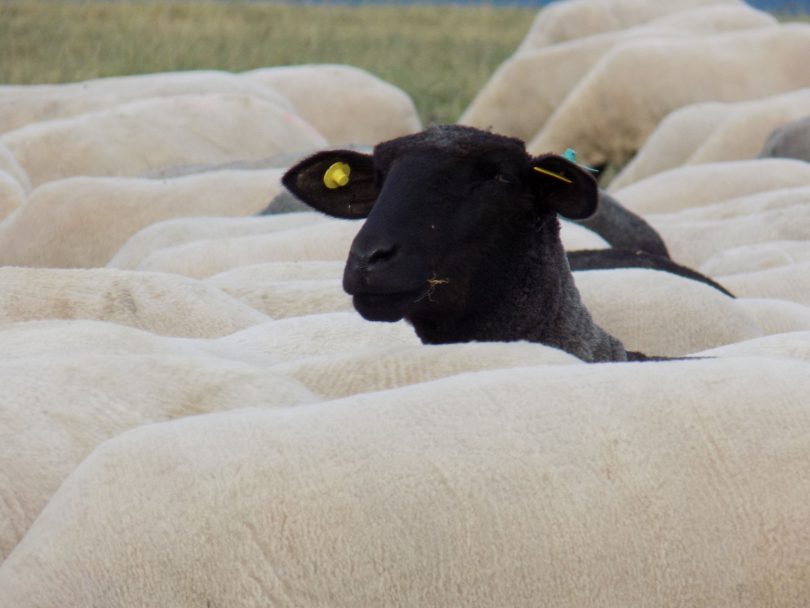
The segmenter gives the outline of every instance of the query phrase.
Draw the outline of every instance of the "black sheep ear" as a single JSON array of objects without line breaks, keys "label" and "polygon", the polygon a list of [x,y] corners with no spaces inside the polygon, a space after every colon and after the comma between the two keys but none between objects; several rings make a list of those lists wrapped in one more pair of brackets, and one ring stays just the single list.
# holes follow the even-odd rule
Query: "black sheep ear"
[{"label": "black sheep ear", "polygon": [[379,188],[375,185],[373,161],[370,155],[348,150],[336,150],[317,153],[301,161],[289,169],[282,178],[283,185],[295,196],[313,208],[333,217],[345,219],[361,219],[367,217],[379,193]]},{"label": "black sheep ear", "polygon": [[571,219],[584,219],[594,214],[598,205],[598,188],[596,180],[588,172],[564,157],[552,154],[545,154],[532,159],[531,179],[536,201],[543,206],[549,207],[564,217]]}]

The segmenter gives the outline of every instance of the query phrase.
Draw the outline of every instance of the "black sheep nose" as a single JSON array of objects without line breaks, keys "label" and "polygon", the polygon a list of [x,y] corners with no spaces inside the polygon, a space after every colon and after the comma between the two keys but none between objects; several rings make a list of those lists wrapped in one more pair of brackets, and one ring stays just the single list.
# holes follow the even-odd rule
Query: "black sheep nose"
[{"label": "black sheep nose", "polygon": [[392,240],[379,238],[367,239],[369,238],[357,238],[351,247],[350,256],[357,265],[364,270],[371,271],[384,266],[394,258],[398,252],[399,248]]},{"label": "black sheep nose", "polygon": [[392,271],[397,259],[400,248],[390,240],[376,238],[372,240],[357,239],[351,248],[345,268],[343,280],[344,290],[351,294],[372,290],[384,290],[384,286],[398,273]]},{"label": "black sheep nose", "polygon": [[390,244],[382,244],[375,247],[361,258],[363,263],[367,268],[371,269],[376,266],[383,264],[387,261],[394,257],[397,251],[397,246]]}]

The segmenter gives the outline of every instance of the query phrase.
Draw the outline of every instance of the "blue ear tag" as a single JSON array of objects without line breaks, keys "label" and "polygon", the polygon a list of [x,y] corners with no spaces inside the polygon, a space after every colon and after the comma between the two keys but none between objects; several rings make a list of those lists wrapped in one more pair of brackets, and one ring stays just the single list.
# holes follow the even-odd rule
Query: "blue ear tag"
[{"label": "blue ear tag", "polygon": [[[563,151],[562,157],[571,162],[577,165],[576,160],[577,156],[575,150],[571,148],[567,148],[564,153]],[[579,166],[591,172],[598,173],[599,171],[598,169],[592,168],[585,165],[579,165]]]}]

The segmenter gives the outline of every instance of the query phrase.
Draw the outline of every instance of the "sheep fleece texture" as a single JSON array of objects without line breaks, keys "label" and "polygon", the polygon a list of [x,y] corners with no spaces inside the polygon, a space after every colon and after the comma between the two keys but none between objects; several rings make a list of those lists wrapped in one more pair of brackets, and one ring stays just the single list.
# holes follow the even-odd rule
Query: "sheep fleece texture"
[{"label": "sheep fleece texture", "polygon": [[146,599],[159,606],[538,606],[609,606],[710,605],[720,607],[803,606],[810,595],[810,525],[806,506],[810,497],[810,411],[798,396],[810,394],[810,368],[806,362],[731,359],[654,365],[580,365],[485,372],[286,411],[244,410],[140,427],[100,446],[68,479],[0,571],[5,606],[136,606]]}]

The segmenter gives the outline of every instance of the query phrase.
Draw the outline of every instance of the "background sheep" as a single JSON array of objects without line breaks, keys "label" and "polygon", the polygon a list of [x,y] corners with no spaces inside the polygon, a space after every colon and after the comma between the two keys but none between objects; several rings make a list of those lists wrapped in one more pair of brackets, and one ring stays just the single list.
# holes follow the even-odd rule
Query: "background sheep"
[{"label": "background sheep", "polygon": [[298,116],[276,105],[254,97],[234,94],[220,95],[210,94],[148,99],[67,118],[36,123],[0,135],[0,142],[10,149],[36,186],[44,182],[75,175],[110,176],[136,176],[174,165],[267,157],[277,153],[316,149],[326,144],[322,136]]},{"label": "background sheep", "polygon": [[[703,7],[693,11],[677,12],[666,20],[653,20],[637,27],[596,33],[551,45],[534,46],[532,31],[528,34],[523,44],[514,55],[501,65],[461,116],[460,123],[483,128],[491,128],[500,133],[514,136],[529,141],[536,135],[582,79],[612,50],[627,42],[645,40],[649,42],[670,38],[688,38],[722,32],[775,26],[776,22],[772,16],[741,4]],[[580,3],[581,7],[595,12],[606,11],[615,16],[617,5],[613,3]],[[689,22],[671,20],[674,16],[694,15]],[[578,3],[565,2],[556,6],[570,9]],[[654,2],[645,2],[647,9],[660,10]]]},{"label": "background sheep", "polygon": [[701,354],[708,357],[743,357],[747,356],[793,358],[810,361],[810,332],[797,332],[784,333],[758,338],[712,349]]},{"label": "background sheep", "polygon": [[239,236],[270,233],[312,225],[323,222],[325,218],[319,214],[313,213],[302,214],[296,213],[260,220],[252,217],[236,218],[212,217],[189,217],[157,222],[136,233],[126,241],[108,263],[109,267],[125,269],[135,269],[145,258],[161,249],[203,240],[214,240]]},{"label": "background sheep", "polygon": [[712,256],[701,265],[702,270],[714,276],[719,276],[749,271],[753,269],[762,270],[792,263],[810,260],[810,251],[804,241],[773,240],[762,243],[749,244],[734,248],[726,249]]},{"label": "background sheep", "polygon": [[788,152],[782,153],[760,152],[767,135],[778,126],[810,112],[810,88],[806,88],[758,100],[725,104],[716,102],[690,105],[675,111],[664,118],[633,159],[610,184],[611,189],[616,190],[642,178],[679,166],[700,163],[750,159],[760,156],[777,157],[797,157]]},{"label": "background sheep", "polygon": [[[611,163],[621,165],[636,151],[662,118],[675,109],[693,103],[710,100],[728,101],[750,99],[810,86],[810,77],[802,60],[810,51],[810,26],[796,24],[686,39],[663,39],[652,41],[629,41],[611,51],[582,79],[541,130],[527,145],[531,153],[575,147],[584,161],[590,164]],[[728,74],[753,71],[766,77],[751,79],[724,77]],[[605,104],[605,99],[622,99],[622,104]]]},{"label": "background sheep", "polygon": [[613,193],[627,208],[637,213],[646,214],[670,213],[691,208],[705,206],[744,196],[791,188],[798,189],[810,185],[810,166],[804,162],[788,159],[759,159],[754,160],[686,166],[659,173],[620,189]]},{"label": "background sheep", "polygon": [[0,219],[17,209],[23,206],[27,198],[26,194],[19,182],[6,172],[0,169]]},{"label": "background sheep", "polygon": [[810,125],[810,116],[805,116],[775,129],[766,140],[761,153],[762,157],[784,157],[800,159],[810,162]]},{"label": "background sheep", "polygon": [[2,267],[0,271],[0,325],[27,320],[60,319],[91,319],[106,320],[150,331],[161,335],[207,337],[220,336],[266,320],[266,316],[219,291],[198,281],[154,273],[135,273],[110,269],[66,270]]},{"label": "background sheep", "polygon": [[[302,65],[277,68],[264,68],[244,73],[243,77],[281,92],[292,104],[297,114],[311,124],[332,144],[369,144],[419,131],[421,124],[412,101],[409,96],[399,89],[364,70],[344,65]],[[363,120],[335,120],[335,117],[362,116]],[[319,95],[312,94],[313,81],[318,83]],[[324,111],[324,99],[329,102],[329,111]]]},{"label": "background sheep", "polygon": [[292,111],[293,107],[285,96],[271,88],[226,72],[207,70],[197,70],[93,79],[81,82],[52,85],[14,86],[0,86],[0,133],[12,131],[33,123],[70,117],[112,108],[125,103],[149,98],[172,97],[180,95],[233,94],[250,96]]},{"label": "background sheep", "polygon": [[0,224],[0,263],[11,265],[62,267],[97,267],[105,265],[131,236],[142,228],[165,219],[195,215],[241,216],[253,214],[265,206],[268,199],[281,188],[279,181],[282,171],[272,169],[261,171],[227,171],[206,173],[168,180],[129,178],[74,177],[49,182],[35,189],[26,202]]},{"label": "background sheep", "polygon": [[613,0],[609,4],[598,0],[574,0],[566,2],[553,3],[539,12],[520,48],[540,47],[600,33],[621,30],[647,22],[660,17],[699,7],[710,5],[724,5],[737,6],[745,4],[736,0],[678,0],[666,3],[652,2],[645,0]]},{"label": "background sheep", "polygon": [[197,278],[203,278],[250,263],[270,261],[289,261],[310,260],[333,261],[342,259],[360,226],[350,222],[329,222],[273,233],[193,241],[172,247],[157,250],[148,256],[138,265],[137,269],[154,272],[170,272]]}]

